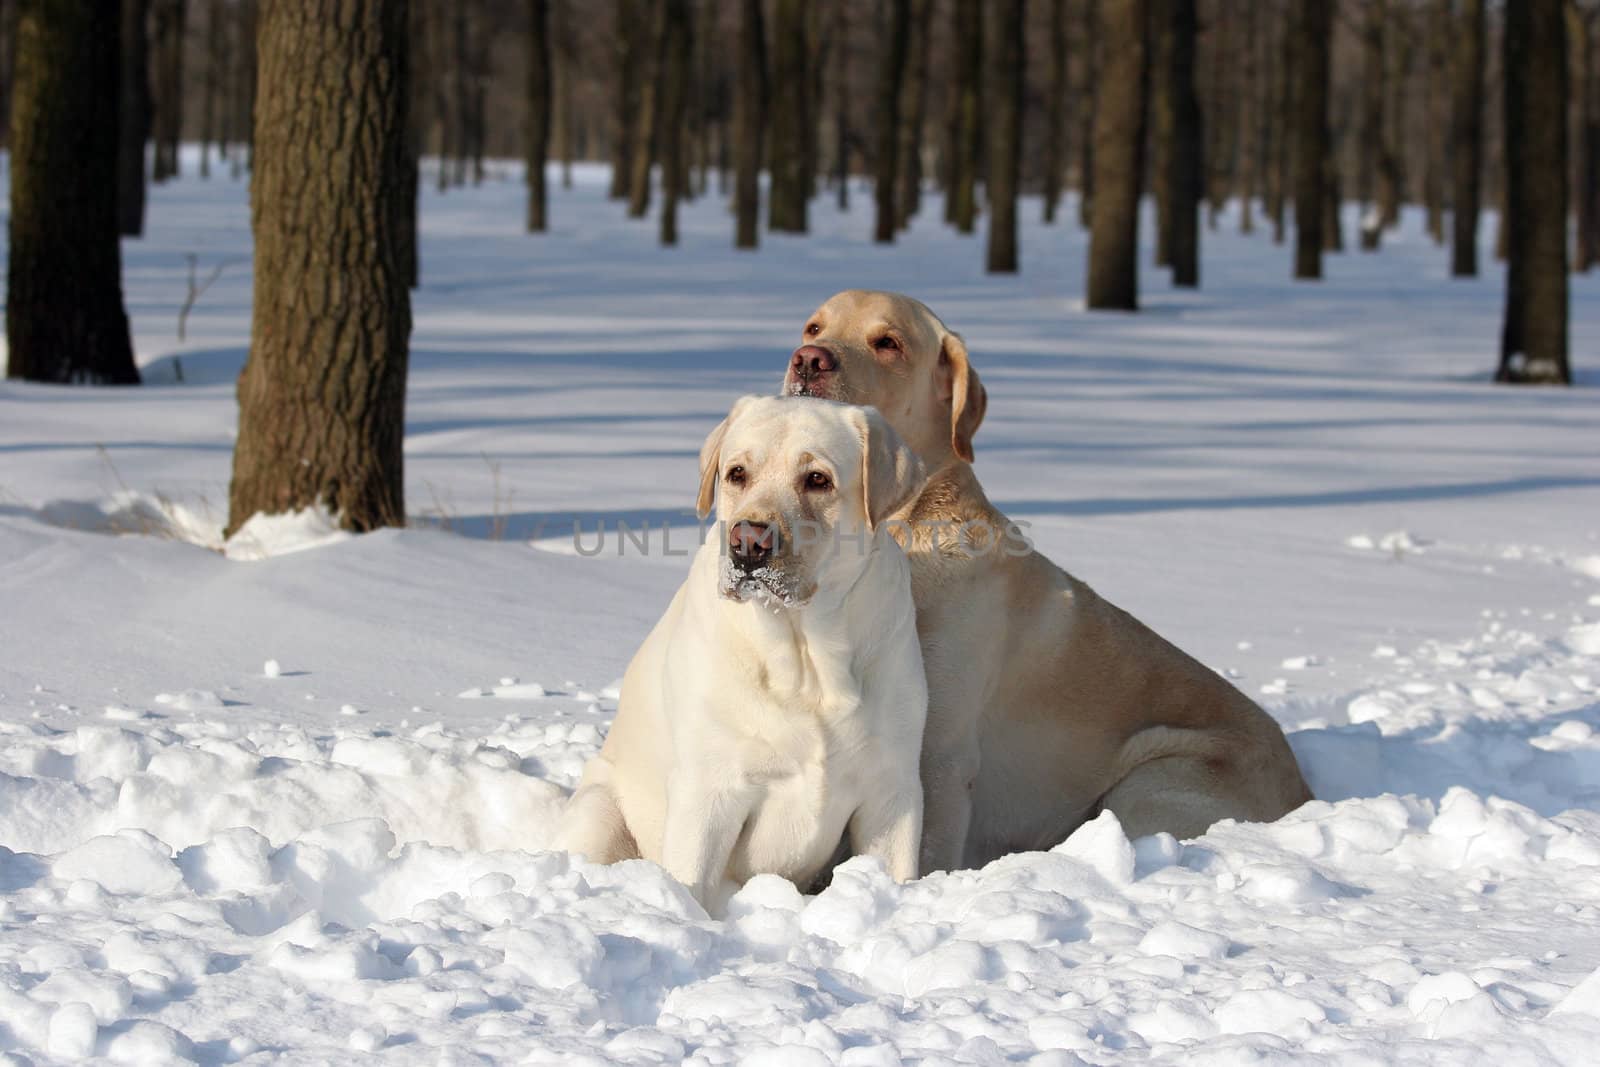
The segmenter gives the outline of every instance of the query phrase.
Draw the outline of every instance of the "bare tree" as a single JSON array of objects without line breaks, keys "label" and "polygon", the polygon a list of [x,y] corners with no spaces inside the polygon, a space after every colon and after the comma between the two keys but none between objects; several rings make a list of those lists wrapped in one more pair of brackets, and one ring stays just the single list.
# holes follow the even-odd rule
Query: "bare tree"
[{"label": "bare tree", "polygon": [[526,227],[528,232],[544,232],[547,228],[547,207],[546,168],[552,109],[552,93],[549,4],[547,0],[528,0],[528,39],[526,169],[527,196]]},{"label": "bare tree", "polygon": [[179,149],[182,129],[183,103],[183,62],[187,7],[186,0],[151,0],[154,21],[153,50],[153,116],[154,162],[152,176],[155,181],[160,182],[180,174]]},{"label": "bare tree", "polygon": [[633,168],[631,154],[635,140],[634,123],[638,110],[641,60],[647,46],[642,37],[649,24],[642,16],[641,0],[616,0],[612,7],[614,22],[613,30],[615,69],[611,140],[611,182],[609,195],[613,199],[628,198]]},{"label": "bare tree", "polygon": [[1362,251],[1379,250],[1384,227],[1375,202],[1378,173],[1387,149],[1384,117],[1386,62],[1384,44],[1386,0],[1367,0],[1365,16],[1361,29],[1362,59],[1361,108],[1356,198],[1363,208],[1359,242]]},{"label": "bare tree", "polygon": [[1147,59],[1145,40],[1147,13],[1145,0],[1099,0],[1098,35],[1105,47],[1095,119],[1094,178],[1086,304],[1091,309],[1138,310],[1138,211],[1142,181]]},{"label": "bare tree", "polygon": [[766,116],[767,90],[765,37],[762,13],[762,0],[743,0],[739,28],[737,87],[733,103],[734,136],[733,141],[736,228],[735,247],[754,249],[759,242],[759,180]]},{"label": "bare tree", "polygon": [[122,0],[120,14],[120,58],[118,95],[119,113],[118,133],[119,145],[117,171],[118,205],[118,232],[126,237],[142,235],[146,203],[145,145],[149,126],[150,102],[147,67],[148,40],[146,30],[148,0]]},{"label": "bare tree", "polygon": [[808,74],[807,4],[802,0],[775,0],[771,84],[782,89],[771,94],[768,125],[769,141],[769,230],[798,233],[807,231],[809,165],[805,157],[809,137]]},{"label": "bare tree", "polygon": [[922,173],[921,157],[932,33],[932,0],[911,0],[908,33],[906,69],[899,99],[899,138],[896,153],[897,191],[895,197],[896,228],[903,231],[920,208]]},{"label": "bare tree", "polygon": [[1329,146],[1328,107],[1332,0],[1303,0],[1297,5],[1295,62],[1298,68],[1298,90],[1295,114],[1295,203],[1296,249],[1294,277],[1301,280],[1322,278],[1323,228]]},{"label": "bare tree", "polygon": [[630,150],[632,173],[630,177],[628,216],[641,218],[648,212],[651,190],[651,171],[657,155],[661,91],[671,21],[668,5],[662,0],[655,0],[652,6],[655,16],[645,37],[645,55],[638,69],[637,113],[634,118],[632,146]]},{"label": "bare tree", "polygon": [[954,75],[947,128],[946,220],[963,233],[973,233],[977,213],[976,190],[982,129],[983,9],[979,0],[956,0],[953,7],[952,38]]},{"label": "bare tree", "polygon": [[875,217],[874,240],[880,243],[892,243],[897,227],[897,160],[900,136],[902,84],[906,66],[911,13],[909,0],[887,0],[887,21],[881,34],[887,48],[878,67],[875,162]]},{"label": "bare tree", "polygon": [[[260,151],[251,190],[256,265],[251,352],[238,384],[240,415],[230,494],[229,534],[258,512],[279,513],[321,504],[348,530],[404,524],[402,440],[411,305],[398,241],[399,217],[407,209],[403,187],[408,59],[405,0],[275,0],[263,6],[259,39],[261,73],[256,136]],[[334,175],[340,180],[307,180],[307,175]]]},{"label": "bare tree", "polygon": [[1195,81],[1198,21],[1196,0],[1161,0],[1170,13],[1171,43],[1167,81],[1171,99],[1172,125],[1170,145],[1166,160],[1169,193],[1165,220],[1169,238],[1169,262],[1174,286],[1199,287],[1199,210],[1204,178],[1201,156],[1203,140],[1202,119]]},{"label": "bare tree", "polygon": [[1018,269],[1017,204],[1022,154],[1025,47],[1024,42],[1024,0],[996,0],[993,6],[996,23],[992,66],[994,95],[990,110],[989,172],[986,185],[990,210],[987,257],[987,270],[991,273],[1015,273]]},{"label": "bare tree", "polygon": [[1066,103],[1069,91],[1067,11],[1067,0],[1050,0],[1048,48],[1049,64],[1043,154],[1043,222],[1050,225],[1055,222],[1062,189],[1065,166]]},{"label": "bare tree", "polygon": [[119,46],[116,32],[108,33],[94,5],[43,0],[19,0],[9,134],[11,174],[6,322],[8,378],[57,383],[138,384],[140,377],[133,358],[121,287],[118,230],[118,124]]},{"label": "bare tree", "polygon": [[1503,40],[1504,139],[1506,159],[1506,209],[1508,232],[1506,301],[1500,360],[1495,381],[1513,383],[1571,384],[1568,356],[1568,294],[1566,234],[1567,198],[1567,48],[1562,0],[1518,0],[1506,7]]},{"label": "bare tree", "polygon": [[663,202],[660,223],[660,243],[665,246],[676,246],[678,239],[677,215],[679,202],[685,197],[687,189],[687,171],[685,167],[685,129],[692,33],[691,15],[688,0],[663,0],[666,35],[663,72],[661,80],[661,106],[659,123]]},{"label": "bare tree", "polygon": [[1454,179],[1452,274],[1456,276],[1476,276],[1482,158],[1485,38],[1485,0],[1464,0],[1455,31],[1454,82],[1451,155]]}]

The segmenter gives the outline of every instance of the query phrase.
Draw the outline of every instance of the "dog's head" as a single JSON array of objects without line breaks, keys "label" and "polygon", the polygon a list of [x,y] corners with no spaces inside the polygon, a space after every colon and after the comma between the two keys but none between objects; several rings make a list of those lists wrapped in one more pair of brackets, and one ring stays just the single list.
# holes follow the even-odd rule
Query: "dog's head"
[{"label": "dog's head", "polygon": [[986,411],[986,392],[970,362],[965,343],[920,302],[900,294],[849,289],[830,298],[810,316],[803,328],[801,345],[791,356],[784,383],[785,394],[813,396],[876,407],[933,471],[945,465],[953,456],[969,463],[974,458],[972,440]]},{"label": "dog's head", "polygon": [[821,587],[857,574],[872,550],[878,525],[912,498],[922,483],[922,464],[879,414],[870,409],[815,399],[791,397],[743,397],[708,437],[701,451],[697,512],[704,519],[714,507],[718,521],[712,535],[721,539],[720,592],[735,601],[756,598],[775,606],[799,606],[809,601]]}]

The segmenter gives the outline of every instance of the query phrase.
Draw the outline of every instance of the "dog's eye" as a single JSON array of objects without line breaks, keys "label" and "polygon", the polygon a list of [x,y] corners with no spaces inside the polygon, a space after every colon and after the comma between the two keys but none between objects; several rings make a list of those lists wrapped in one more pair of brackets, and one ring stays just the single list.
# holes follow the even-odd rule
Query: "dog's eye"
[{"label": "dog's eye", "polygon": [[821,471],[812,471],[807,474],[804,485],[807,489],[813,491],[826,491],[832,488],[833,482],[827,474]]},{"label": "dog's eye", "polygon": [[901,347],[897,339],[889,335],[885,335],[878,338],[872,342],[873,348],[879,351],[899,352]]},{"label": "dog's eye", "polygon": [[821,331],[821,326],[817,323],[811,323],[806,328],[806,334],[813,337],[819,335]]},{"label": "dog's eye", "polygon": [[739,486],[744,485],[747,479],[746,470],[742,465],[736,465],[729,468],[725,475],[725,479],[728,484]]}]

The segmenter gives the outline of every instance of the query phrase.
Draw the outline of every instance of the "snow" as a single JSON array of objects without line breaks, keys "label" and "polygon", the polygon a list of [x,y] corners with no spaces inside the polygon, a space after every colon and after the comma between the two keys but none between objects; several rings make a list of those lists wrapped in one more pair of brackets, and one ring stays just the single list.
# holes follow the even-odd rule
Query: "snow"
[{"label": "snow", "polygon": [[[865,203],[846,216],[819,201],[812,235],[736,255],[721,202],[690,204],[677,251],[605,200],[598,170],[554,197],[551,235],[523,236],[516,170],[502,167],[480,190],[426,191],[406,448],[411,528],[349,538],[317,511],[257,520],[223,544],[236,374],[249,339],[249,266],[228,268],[174,339],[190,251],[206,266],[248,251],[244,186],[189,179],[153,188],[148,237],[124,243],[127,301],[148,386],[138,391],[0,387],[0,1062],[286,1062],[775,1063],[1589,1063],[1600,1028],[1600,418],[1591,391],[1490,389],[1502,280],[1453,281],[1413,216],[1378,256],[1331,256],[1323,285],[1291,284],[1286,249],[1224,229],[1206,235],[1205,290],[1176,294],[1151,271],[1140,316],[1082,313],[1083,233],[1026,227],[1020,277],[985,277],[978,244],[923,220],[892,250],[871,244]],[[654,865],[591,866],[543,849],[564,796],[603,738],[624,666],[687,568],[698,444],[737,394],[774,389],[805,313],[836,288],[858,283],[919,294],[966,336],[991,397],[976,464],[990,494],[1044,550],[1254,695],[1284,723],[1319,800],[1273,825],[1221,824],[1199,840],[1129,839],[1106,813],[1054,849],[898,886],[871,860],[851,860],[816,897],[772,876],[750,881],[715,922]],[[1600,325],[1594,281],[1573,279],[1575,364]]]}]

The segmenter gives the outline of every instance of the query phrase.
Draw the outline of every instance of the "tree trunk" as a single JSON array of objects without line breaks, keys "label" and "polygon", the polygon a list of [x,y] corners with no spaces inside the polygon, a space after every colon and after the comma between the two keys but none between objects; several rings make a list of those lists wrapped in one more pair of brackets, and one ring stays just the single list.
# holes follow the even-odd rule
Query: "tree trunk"
[{"label": "tree trunk", "polygon": [[20,0],[10,126],[11,197],[6,328],[8,348],[7,377],[55,383],[136,384],[141,380],[134,362],[121,288],[118,231],[118,127],[119,45],[117,32],[108,32],[94,5],[43,0]]},{"label": "tree trunk", "polygon": [[992,83],[995,87],[995,97],[990,112],[989,163],[987,189],[990,212],[986,269],[991,273],[1016,273],[1019,265],[1017,225],[1017,208],[1022,152],[1025,46],[1024,27],[1025,23],[1024,0],[995,0],[996,31]]},{"label": "tree trunk", "polygon": [[1260,147],[1257,115],[1259,100],[1258,87],[1259,73],[1257,63],[1260,14],[1260,4],[1247,1],[1244,6],[1244,42],[1239,72],[1238,98],[1236,179],[1241,202],[1240,233],[1248,234],[1254,231],[1254,201],[1259,189],[1259,165]]},{"label": "tree trunk", "polygon": [[1569,23],[1569,35],[1576,60],[1572,76],[1572,87],[1576,105],[1573,111],[1575,141],[1573,146],[1574,168],[1571,194],[1575,202],[1576,224],[1576,251],[1573,269],[1587,273],[1600,258],[1600,214],[1597,193],[1600,188],[1600,158],[1600,111],[1597,107],[1596,93],[1600,86],[1600,75],[1596,72],[1594,22],[1595,14],[1568,0],[1566,9]]},{"label": "tree trunk", "polygon": [[951,101],[950,143],[951,155],[947,188],[947,218],[961,234],[974,232],[977,212],[976,185],[984,117],[982,109],[983,49],[983,6],[979,0],[955,0],[952,26],[955,70]]},{"label": "tree trunk", "polygon": [[921,155],[925,117],[931,34],[932,0],[911,0],[906,68],[899,100],[899,139],[896,151],[897,191],[895,198],[896,230],[904,230],[919,209],[922,177]]},{"label": "tree trunk", "polygon": [[1048,49],[1049,59],[1049,83],[1045,113],[1045,142],[1043,152],[1043,222],[1050,225],[1055,222],[1062,191],[1066,157],[1065,146],[1066,103],[1069,90],[1067,13],[1065,0],[1050,0]]},{"label": "tree trunk", "polygon": [[9,116],[11,111],[12,87],[14,83],[18,16],[16,0],[0,0],[0,147],[9,148]]},{"label": "tree trunk", "polygon": [[1322,231],[1324,252],[1342,253],[1344,249],[1341,214],[1342,198],[1342,183],[1338,165],[1338,153],[1331,138],[1325,163]]},{"label": "tree trunk", "polygon": [[1294,273],[1295,279],[1318,279],[1322,278],[1323,222],[1326,195],[1325,176],[1329,148],[1328,107],[1332,0],[1301,0],[1296,15],[1296,37],[1295,62],[1298,69],[1298,91],[1295,112],[1295,198],[1296,250]]},{"label": "tree trunk", "polygon": [[1356,195],[1362,210],[1359,241],[1360,249],[1374,252],[1380,248],[1383,227],[1376,203],[1378,173],[1385,142],[1384,104],[1386,99],[1385,84],[1386,65],[1384,47],[1386,0],[1367,0],[1366,18],[1362,28],[1362,76],[1360,138]]},{"label": "tree trunk", "polygon": [[1295,139],[1293,68],[1296,17],[1291,10],[1284,8],[1278,12],[1276,37],[1278,46],[1274,51],[1277,60],[1274,78],[1274,95],[1276,119],[1276,134],[1270,167],[1271,183],[1267,212],[1272,222],[1274,244],[1283,244],[1286,238],[1286,205],[1290,180],[1291,147]]},{"label": "tree trunk", "polygon": [[420,272],[419,222],[420,212],[419,195],[421,183],[420,165],[422,150],[424,103],[422,95],[423,88],[417,75],[419,54],[426,36],[426,24],[422,4],[407,4],[407,30],[406,41],[408,73],[404,96],[406,111],[404,125],[404,164],[399,178],[400,188],[397,210],[397,236],[401,272],[409,290],[418,287]]},{"label": "tree trunk", "polygon": [[807,179],[809,167],[804,157],[808,136],[809,109],[808,105],[807,12],[806,0],[777,0],[774,13],[772,75],[771,114],[769,120],[769,230],[804,234],[808,227]]},{"label": "tree trunk", "polygon": [[545,173],[552,112],[552,93],[549,4],[547,0],[528,0],[529,35],[528,40],[528,75],[527,86],[528,118],[526,140],[526,172],[527,194],[526,227],[528,232],[544,232],[547,228],[547,194]]},{"label": "tree trunk", "polygon": [[202,86],[202,99],[200,177],[210,178],[210,151],[216,132],[217,99],[223,74],[223,22],[225,9],[222,0],[208,0],[206,7],[206,71]]},{"label": "tree trunk", "polygon": [[1079,221],[1083,228],[1091,228],[1091,204],[1094,181],[1095,118],[1099,96],[1099,73],[1098,6],[1101,0],[1082,0],[1080,81],[1077,96],[1079,112]]},{"label": "tree trunk", "polygon": [[1145,39],[1147,13],[1145,0],[1099,0],[1099,35],[1105,47],[1095,119],[1094,181],[1086,304],[1089,309],[1138,310],[1138,213],[1142,180],[1145,108],[1148,75]]},{"label": "tree trunk", "polygon": [[1172,139],[1167,161],[1167,181],[1169,189],[1167,228],[1170,235],[1169,259],[1174,285],[1187,288],[1199,287],[1199,211],[1204,182],[1202,117],[1195,81],[1198,22],[1196,0],[1163,0],[1171,15],[1171,52],[1168,76],[1172,98]]},{"label": "tree trunk", "polygon": [[[1172,163],[1173,141],[1176,131],[1176,83],[1174,79],[1175,38],[1180,0],[1148,0],[1149,100],[1147,121],[1150,191],[1155,206],[1156,234],[1154,266],[1170,267],[1172,260],[1172,240],[1173,206],[1171,192],[1174,169]],[[1189,57],[1192,68],[1193,51]]]},{"label": "tree trunk", "polygon": [[887,11],[888,19],[881,35],[885,50],[878,65],[875,152],[875,216],[874,241],[881,243],[892,243],[897,227],[896,201],[898,149],[900,136],[902,84],[906,66],[911,13],[909,0],[888,0]]},{"label": "tree trunk", "polygon": [[765,35],[761,0],[743,0],[739,30],[737,85],[733,103],[734,142],[733,149],[735,175],[734,190],[736,221],[735,248],[755,249],[758,245],[760,197],[759,181],[766,116],[767,89]]},{"label": "tree trunk", "polygon": [[118,197],[118,232],[125,236],[142,236],[146,203],[145,144],[149,126],[150,100],[147,70],[147,47],[146,21],[148,0],[122,0],[120,13],[119,140],[117,175]]},{"label": "tree trunk", "polygon": [[256,260],[251,353],[238,383],[240,415],[230,494],[229,534],[258,512],[279,513],[320,505],[334,514],[343,528],[359,531],[405,523],[402,450],[410,307],[398,238],[399,216],[410,208],[403,195],[408,59],[405,0],[274,0],[263,8],[260,36],[261,89],[256,132],[261,153],[251,191]]},{"label": "tree trunk", "polygon": [[688,0],[663,0],[665,42],[664,47],[659,124],[663,203],[660,221],[660,243],[665,246],[675,246],[678,240],[677,214],[679,202],[686,196],[687,174],[685,167],[685,128],[692,37],[691,14]]},{"label": "tree trunk", "polygon": [[650,202],[652,166],[656,161],[663,77],[670,26],[667,0],[653,0],[655,16],[643,39],[644,53],[638,68],[638,104],[633,126],[634,139],[630,152],[632,171],[629,182],[629,217],[642,218],[648,211]]},{"label": "tree trunk", "polygon": [[1481,191],[1485,40],[1485,0],[1465,0],[1456,29],[1451,154],[1454,183],[1452,274],[1458,277],[1477,275],[1480,196]]},{"label": "tree trunk", "polygon": [[1449,28],[1451,21],[1451,0],[1433,0],[1428,13],[1427,38],[1427,85],[1424,100],[1426,122],[1424,180],[1424,195],[1428,234],[1441,246],[1445,241],[1444,224],[1448,119],[1445,107],[1449,88],[1448,57]]},{"label": "tree trunk", "polygon": [[180,174],[179,151],[182,126],[183,82],[183,49],[186,20],[186,0],[153,0],[155,28],[153,53],[155,59],[153,75],[153,131],[155,146],[152,178],[159,183]]},{"label": "tree trunk", "polygon": [[1207,224],[1213,231],[1232,191],[1235,162],[1235,122],[1236,114],[1234,22],[1237,13],[1223,0],[1219,0],[1217,15],[1211,28],[1210,116],[1204,124],[1203,157],[1205,161],[1204,181],[1207,203]]},{"label": "tree trunk", "polygon": [[257,54],[258,7],[257,0],[239,0],[238,12],[239,30],[238,60],[236,64],[236,82],[235,102],[238,112],[236,118],[245,150],[236,155],[233,169],[235,178],[240,176],[241,164],[244,170],[253,168],[254,156],[254,116],[257,88],[258,59]]},{"label": "tree trunk", "polygon": [[548,14],[547,36],[555,45],[548,51],[551,61],[552,91],[551,139],[554,144],[554,154],[561,164],[561,184],[564,189],[572,189],[575,130],[575,120],[572,81],[572,53],[574,46],[569,33],[569,14],[564,0],[555,0]]},{"label": "tree trunk", "polygon": [[624,199],[629,195],[632,167],[631,151],[635,140],[634,123],[637,114],[640,62],[646,46],[640,39],[645,23],[636,0],[616,0],[613,9],[614,14],[613,37],[615,41],[616,76],[613,103],[611,157],[612,170],[609,196],[613,199]]},{"label": "tree trunk", "polygon": [[1403,6],[1387,10],[1385,22],[1384,51],[1387,64],[1385,75],[1385,131],[1380,145],[1375,201],[1381,227],[1391,229],[1398,225],[1404,192],[1406,171],[1404,166],[1403,149],[1409,140],[1406,122],[1407,85],[1409,78],[1411,47],[1406,30]]},{"label": "tree trunk", "polygon": [[1508,233],[1506,302],[1500,362],[1496,382],[1570,384],[1568,357],[1568,290],[1566,250],[1567,62],[1563,0],[1519,0],[1506,7],[1504,33],[1504,116]]}]

